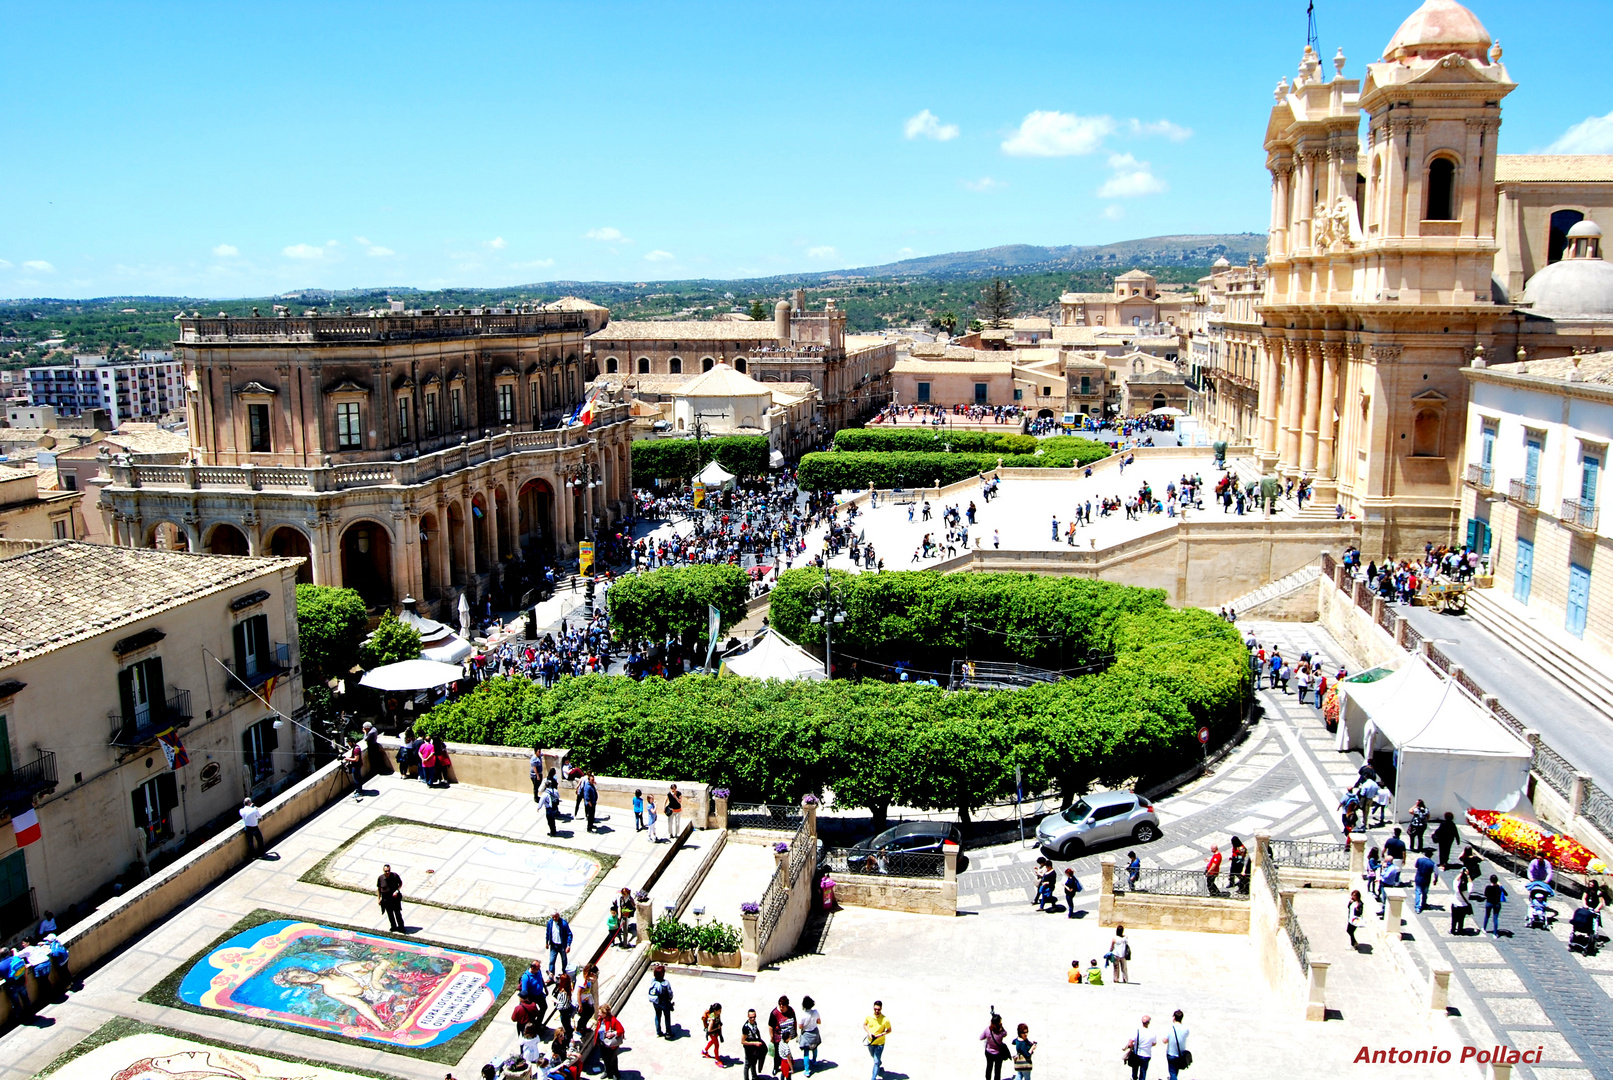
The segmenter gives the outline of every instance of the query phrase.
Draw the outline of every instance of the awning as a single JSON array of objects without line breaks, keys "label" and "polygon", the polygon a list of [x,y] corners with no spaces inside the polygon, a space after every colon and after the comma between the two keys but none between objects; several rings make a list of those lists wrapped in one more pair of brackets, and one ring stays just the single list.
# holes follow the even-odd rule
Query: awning
[{"label": "awning", "polygon": [[695,479],[709,487],[713,486],[720,487],[734,481],[735,476],[724,468],[714,459],[705,466],[697,475]]},{"label": "awning", "polygon": [[463,668],[458,665],[423,659],[415,659],[375,668],[365,673],[360,681],[361,685],[385,692],[420,690],[446,685],[464,678]]},{"label": "awning", "polygon": [[742,653],[737,652],[724,658],[721,668],[725,673],[758,679],[805,680],[822,680],[826,678],[823,663],[773,630],[767,629],[758,640]]},{"label": "awning", "polygon": [[1181,417],[1186,415],[1184,411],[1173,407],[1162,407],[1150,411],[1147,415],[1157,416]]},{"label": "awning", "polygon": [[470,642],[456,635],[443,639],[440,643],[430,647],[421,647],[421,659],[447,664],[458,665],[474,652],[474,648]]}]

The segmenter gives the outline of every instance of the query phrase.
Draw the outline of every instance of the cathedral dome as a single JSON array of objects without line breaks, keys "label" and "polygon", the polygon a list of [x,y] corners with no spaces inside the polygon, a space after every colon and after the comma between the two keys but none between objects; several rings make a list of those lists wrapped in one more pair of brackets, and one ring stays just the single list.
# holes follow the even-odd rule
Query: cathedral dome
[{"label": "cathedral dome", "polygon": [[1492,41],[1488,32],[1473,13],[1455,0],[1426,0],[1423,4],[1405,20],[1386,47],[1384,59],[1390,61],[1418,58],[1435,60],[1453,53],[1484,63]]},{"label": "cathedral dome", "polygon": [[1600,258],[1569,258],[1546,266],[1528,280],[1521,302],[1531,305],[1532,312],[1542,315],[1569,318],[1583,316],[1613,316],[1613,265]]}]

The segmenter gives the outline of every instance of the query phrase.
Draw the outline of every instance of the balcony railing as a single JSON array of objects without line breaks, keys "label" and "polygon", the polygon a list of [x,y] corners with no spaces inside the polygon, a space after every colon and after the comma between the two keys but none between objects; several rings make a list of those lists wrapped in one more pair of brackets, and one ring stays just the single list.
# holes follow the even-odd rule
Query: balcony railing
[{"label": "balcony railing", "polygon": [[9,774],[0,774],[0,805],[17,806],[30,803],[34,795],[54,790],[57,785],[57,772],[54,752],[42,751],[34,761],[13,769]]},{"label": "balcony railing", "polygon": [[1468,483],[1483,490],[1490,490],[1493,486],[1493,466],[1478,464],[1470,464],[1467,468],[1467,474],[1466,478]]},{"label": "balcony railing", "polygon": [[1561,517],[1564,523],[1573,528],[1593,533],[1598,528],[1598,508],[1594,502],[1588,502],[1578,499],[1563,499],[1561,510]]},{"label": "balcony railing", "polygon": [[1538,506],[1539,498],[1539,483],[1525,480],[1510,480],[1508,492],[1510,500],[1521,505],[1533,508]]},{"label": "balcony railing", "polygon": [[118,712],[109,713],[112,729],[111,745],[121,747],[136,747],[153,741],[159,733],[168,728],[188,724],[191,718],[190,690],[174,690],[164,702],[154,704],[145,715],[126,716]]}]

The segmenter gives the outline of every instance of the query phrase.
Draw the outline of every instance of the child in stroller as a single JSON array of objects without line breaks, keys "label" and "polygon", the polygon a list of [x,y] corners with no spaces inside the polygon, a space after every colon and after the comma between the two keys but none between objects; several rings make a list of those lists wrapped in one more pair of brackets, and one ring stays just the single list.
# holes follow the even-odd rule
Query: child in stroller
[{"label": "child in stroller", "polygon": [[1547,906],[1547,901],[1554,897],[1554,889],[1549,882],[1538,880],[1531,880],[1527,886],[1529,901],[1529,913],[1526,927],[1534,929],[1549,929],[1556,912]]},{"label": "child in stroller", "polygon": [[1571,933],[1568,947],[1571,952],[1578,952],[1588,957],[1595,956],[1598,950],[1600,914],[1588,906],[1580,905],[1571,916]]}]

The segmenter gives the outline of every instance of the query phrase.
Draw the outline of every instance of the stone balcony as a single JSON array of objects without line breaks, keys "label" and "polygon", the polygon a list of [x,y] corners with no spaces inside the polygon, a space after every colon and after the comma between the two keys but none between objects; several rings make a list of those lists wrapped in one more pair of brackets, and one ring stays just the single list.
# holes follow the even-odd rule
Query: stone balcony
[{"label": "stone balcony", "polygon": [[629,405],[609,405],[598,410],[589,428],[573,427],[535,431],[506,431],[412,458],[304,467],[270,465],[213,466],[128,463],[118,459],[110,468],[113,488],[144,489],[284,491],[290,493],[342,491],[357,488],[418,485],[481,464],[518,454],[591,445],[593,429],[628,421]]}]

